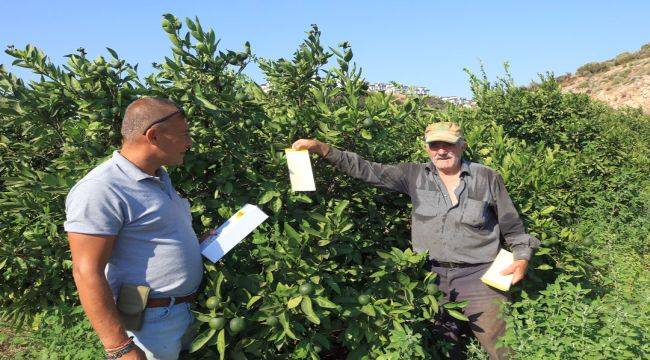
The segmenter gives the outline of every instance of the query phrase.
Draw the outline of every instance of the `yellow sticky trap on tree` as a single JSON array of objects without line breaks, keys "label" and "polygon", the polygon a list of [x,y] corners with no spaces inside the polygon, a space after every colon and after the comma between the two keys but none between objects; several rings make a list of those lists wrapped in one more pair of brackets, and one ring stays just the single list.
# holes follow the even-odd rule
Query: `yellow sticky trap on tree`
[{"label": "yellow sticky trap on tree", "polygon": [[285,149],[292,190],[295,191],[314,191],[316,190],[309,154],[307,150],[301,150]]}]

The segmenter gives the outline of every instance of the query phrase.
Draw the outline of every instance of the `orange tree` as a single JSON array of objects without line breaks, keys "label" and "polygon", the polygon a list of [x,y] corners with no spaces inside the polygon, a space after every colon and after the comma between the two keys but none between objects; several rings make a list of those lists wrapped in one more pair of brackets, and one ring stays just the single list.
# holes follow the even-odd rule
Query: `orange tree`
[{"label": "orange tree", "polygon": [[[416,99],[400,103],[385,94],[369,95],[359,69],[351,62],[353,55],[348,43],[324,50],[318,28],[314,26],[291,60],[257,59],[272,88],[266,93],[240,73],[253,57],[248,42],[241,51],[219,51],[213,30],[204,30],[198,20],[186,19],[187,33],[181,34],[182,23],[172,15],[164,15],[162,25],[172,44],[172,53],[155,66],[156,72],[143,78],[111,48],[109,61],[102,56],[90,61],[81,48],[62,67],[54,66],[42,52],[29,44],[25,49],[9,48],[6,52],[16,59],[13,64],[31,69],[40,79],[28,83],[1,69],[0,89],[2,97],[2,156],[0,192],[2,215],[0,265],[3,269],[2,295],[3,315],[19,323],[54,304],[75,302],[75,289],[70,277],[71,264],[62,228],[65,196],[69,188],[91,168],[108,157],[120,145],[119,124],[126,104],[141,95],[167,96],[183,107],[188,115],[195,144],[183,168],[169,170],[178,191],[191,199],[196,232],[218,225],[245,203],[257,203],[272,217],[218,264],[205,263],[205,279],[197,313],[199,334],[191,347],[197,356],[218,353],[222,357],[316,357],[322,355],[395,354],[406,358],[423,357],[443,347],[427,330],[434,315],[445,309],[453,316],[463,319],[461,302],[439,306],[440,294],[432,284],[435,278],[424,269],[425,254],[414,254],[408,247],[408,211],[406,199],[371,188],[338,174],[317,160],[318,193],[291,193],[283,150],[299,137],[317,137],[344,148],[351,148],[382,161],[408,160],[415,153],[417,137],[429,117]],[[336,67],[323,68],[335,57]]]},{"label": "orange tree", "polygon": [[[634,222],[644,203],[637,196],[645,181],[633,170],[648,163],[641,144],[647,143],[647,118],[635,113],[610,111],[580,95],[562,94],[553,77],[542,77],[540,84],[527,88],[516,87],[510,78],[493,84],[485,78],[469,74],[477,108],[446,107],[414,96],[399,101],[387,93],[369,93],[348,42],[327,49],[321,44],[319,29],[314,25],[289,59],[256,58],[247,42],[240,51],[220,50],[213,30],[204,30],[198,19],[182,21],[167,13],[161,23],[171,43],[171,53],[155,66],[155,73],[143,77],[113,50],[90,61],[82,48],[57,67],[36,47],[6,49],[16,65],[30,69],[38,79],[27,83],[0,67],[0,270],[0,315],[19,323],[30,320],[35,328],[47,326],[33,315],[58,305],[77,303],[64,230],[64,198],[71,185],[120,146],[119,128],[125,105],[142,95],[170,97],[188,113],[194,144],[183,167],[168,169],[178,191],[191,199],[195,231],[200,233],[223,222],[247,202],[259,205],[271,218],[216,264],[205,262],[205,275],[197,308],[196,337],[192,346],[193,357],[220,358],[434,358],[443,357],[447,346],[431,335],[432,317],[443,311],[462,320],[464,303],[439,304],[441,296],[424,264],[426,254],[414,254],[409,247],[409,199],[374,188],[339,173],[320,159],[313,158],[318,192],[297,194],[290,190],[284,149],[299,137],[316,138],[380,162],[427,161],[419,140],[426,123],[442,119],[460,122],[467,134],[469,157],[500,171],[530,233],[542,239],[543,246],[533,260],[525,289],[542,300],[531,300],[527,294],[510,315],[507,343],[521,353],[540,354],[556,345],[540,346],[519,340],[541,336],[536,329],[555,330],[533,314],[557,314],[556,307],[567,308],[567,301],[588,303],[584,292],[557,274],[571,275],[602,292],[613,289],[606,263],[591,260],[604,253],[593,252],[589,230],[580,222],[591,214],[622,213],[621,224]],[[252,61],[256,61],[271,86],[265,92],[241,72]],[[589,335],[576,342],[597,344],[596,353],[610,346],[576,324],[571,333]],[[626,252],[643,254],[643,239],[632,232]],[[625,335],[621,340],[635,357],[639,353],[639,337]],[[602,310],[593,311],[584,324],[601,324]],[[623,153],[611,143],[639,150]],[[570,344],[575,338],[560,334],[548,339],[565,339]],[[598,238],[595,245],[603,247],[613,245]],[[626,163],[633,171],[619,171]]]}]

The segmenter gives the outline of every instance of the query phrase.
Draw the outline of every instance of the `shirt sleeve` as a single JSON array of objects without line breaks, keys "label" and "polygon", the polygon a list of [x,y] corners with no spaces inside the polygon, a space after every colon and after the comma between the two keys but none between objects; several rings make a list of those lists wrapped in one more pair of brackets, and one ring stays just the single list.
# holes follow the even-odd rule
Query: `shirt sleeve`
[{"label": "shirt sleeve", "polygon": [[406,194],[409,192],[408,179],[408,164],[387,165],[369,161],[364,159],[356,153],[340,150],[330,146],[330,149],[325,159],[332,163],[337,169],[353,177],[361,180],[370,184]]},{"label": "shirt sleeve", "polygon": [[497,173],[493,180],[492,191],[495,198],[495,209],[497,214],[499,227],[505,241],[510,247],[515,260],[530,260],[535,249],[539,247],[540,241],[526,233],[523,224],[517,211],[512,201],[507,192],[503,178]]},{"label": "shirt sleeve", "polygon": [[69,193],[66,199],[66,220],[64,224],[64,231],[95,235],[118,235],[119,232],[124,222],[124,215],[121,206],[121,198],[105,183],[95,180],[86,180],[74,186]]}]

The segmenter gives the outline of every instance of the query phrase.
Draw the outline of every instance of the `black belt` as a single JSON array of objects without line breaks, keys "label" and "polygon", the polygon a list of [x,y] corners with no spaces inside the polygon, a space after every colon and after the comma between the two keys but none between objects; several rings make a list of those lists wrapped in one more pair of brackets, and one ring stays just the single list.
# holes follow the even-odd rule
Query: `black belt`
[{"label": "black belt", "polygon": [[446,262],[442,262],[434,260],[429,260],[430,265],[433,266],[448,268],[464,268],[478,266],[483,265],[488,263],[462,263]]},{"label": "black belt", "polygon": [[[156,307],[168,307],[171,303],[171,298],[167,297],[168,298],[152,298],[148,299],[146,306],[147,308]],[[175,297],[174,304],[178,304],[187,302],[191,302],[196,299],[198,293],[194,293],[189,295],[180,297]]]}]

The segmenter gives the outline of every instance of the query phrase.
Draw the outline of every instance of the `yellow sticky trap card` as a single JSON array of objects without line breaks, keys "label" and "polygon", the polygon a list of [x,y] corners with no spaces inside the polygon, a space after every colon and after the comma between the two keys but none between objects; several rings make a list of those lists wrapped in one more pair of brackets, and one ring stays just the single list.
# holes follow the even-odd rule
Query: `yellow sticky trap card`
[{"label": "yellow sticky trap card", "polygon": [[314,191],[316,190],[309,153],[307,150],[301,150],[285,149],[285,153],[289,170],[291,185],[293,191]]}]

